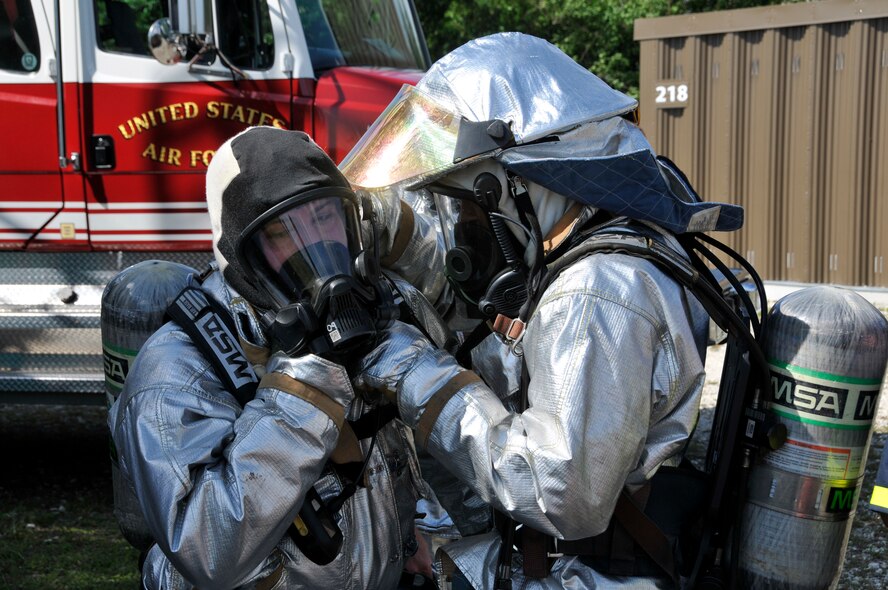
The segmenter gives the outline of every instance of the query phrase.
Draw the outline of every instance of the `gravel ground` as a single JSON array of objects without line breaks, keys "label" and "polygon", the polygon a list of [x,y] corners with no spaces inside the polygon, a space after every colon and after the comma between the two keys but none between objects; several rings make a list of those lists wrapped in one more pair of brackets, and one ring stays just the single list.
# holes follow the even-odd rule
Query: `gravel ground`
[{"label": "gravel ground", "polygon": [[[49,510],[74,510],[72,498],[85,497],[94,499],[90,509],[111,515],[110,473],[104,409],[100,407],[81,407],[0,405],[0,446],[5,452],[0,455],[0,514],[16,511],[16,498],[28,497],[30,503],[39,502]],[[888,438],[888,395],[884,384],[867,464],[863,490],[853,526],[839,587],[844,589],[881,590],[888,588],[888,531],[877,517],[867,509],[880,456]],[[724,347],[712,346],[708,355],[707,368],[708,379],[704,393],[702,430],[714,404]],[[0,554],[4,552],[3,538],[0,534]],[[90,513],[85,512],[83,518],[91,518]],[[0,583],[5,578],[0,571]]]}]

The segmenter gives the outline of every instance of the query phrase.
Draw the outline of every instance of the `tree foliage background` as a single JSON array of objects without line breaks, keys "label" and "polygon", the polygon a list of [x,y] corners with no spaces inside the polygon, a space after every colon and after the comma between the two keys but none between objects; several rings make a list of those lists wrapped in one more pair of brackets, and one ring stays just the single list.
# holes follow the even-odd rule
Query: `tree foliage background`
[{"label": "tree foliage background", "polygon": [[616,88],[633,96],[638,97],[639,45],[633,39],[634,19],[788,3],[780,0],[415,0],[416,5],[432,58],[436,59],[469,40],[489,34],[506,31],[519,31],[546,39]]}]

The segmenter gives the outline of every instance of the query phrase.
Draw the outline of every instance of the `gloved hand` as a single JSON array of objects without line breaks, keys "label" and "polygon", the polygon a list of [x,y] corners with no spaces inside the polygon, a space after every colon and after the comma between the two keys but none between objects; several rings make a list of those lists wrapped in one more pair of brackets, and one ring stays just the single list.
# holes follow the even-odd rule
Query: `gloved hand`
[{"label": "gloved hand", "polygon": [[402,421],[410,427],[416,427],[430,399],[447,385],[454,383],[467,383],[479,379],[470,371],[465,371],[450,354],[437,348],[415,327],[396,321],[382,336],[376,347],[360,362],[355,384],[357,388],[382,393],[397,404]]},{"label": "gloved hand", "polygon": [[341,464],[363,460],[363,455],[355,434],[345,420],[349,407],[356,395],[345,367],[316,355],[309,354],[294,358],[280,352],[273,355],[266,366],[267,371],[260,381],[259,388],[268,387],[297,397],[313,405],[333,420],[339,432],[338,442],[330,457],[333,462]]},{"label": "gloved hand", "polygon": [[436,347],[415,327],[396,320],[393,325],[384,331],[375,348],[361,360],[355,381],[355,385],[358,389],[382,394],[392,401],[397,403],[396,392],[404,377],[421,357],[433,353]]}]

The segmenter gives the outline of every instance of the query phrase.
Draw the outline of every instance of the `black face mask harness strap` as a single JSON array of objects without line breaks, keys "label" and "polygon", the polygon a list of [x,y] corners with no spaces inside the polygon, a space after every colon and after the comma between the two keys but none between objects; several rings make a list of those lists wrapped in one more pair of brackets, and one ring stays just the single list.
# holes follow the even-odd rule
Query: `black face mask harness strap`
[{"label": "black face mask harness strap", "polygon": [[526,186],[520,177],[507,171],[508,183],[511,196],[516,206],[521,223],[526,227],[530,228],[533,240],[534,254],[533,260],[528,273],[527,287],[528,291],[526,300],[519,311],[518,318],[526,321],[530,305],[533,299],[533,295],[537,290],[545,275],[543,240],[541,227]]}]

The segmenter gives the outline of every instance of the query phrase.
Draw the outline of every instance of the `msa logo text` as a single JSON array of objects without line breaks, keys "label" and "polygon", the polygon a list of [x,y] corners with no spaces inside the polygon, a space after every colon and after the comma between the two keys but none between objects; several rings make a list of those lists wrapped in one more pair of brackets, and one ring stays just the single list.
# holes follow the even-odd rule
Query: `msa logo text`
[{"label": "msa logo text", "polygon": [[833,513],[839,513],[844,512],[848,513],[852,510],[858,489],[856,488],[830,488],[827,498],[826,512]]},{"label": "msa logo text", "polygon": [[197,323],[197,327],[205,334],[209,343],[217,351],[217,356],[223,360],[227,371],[233,383],[238,387],[254,380],[254,373],[248,362],[234,343],[234,339],[222,321],[214,314],[210,313],[200,318]]},{"label": "msa logo text", "polygon": [[117,355],[105,349],[103,352],[103,362],[106,379],[122,387],[125,379],[128,373],[129,363],[127,358]]},{"label": "msa logo text", "polygon": [[848,390],[836,388],[799,381],[780,375],[771,375],[773,402],[786,407],[816,415],[838,419],[843,417],[845,404],[847,400]]},{"label": "msa logo text", "polygon": [[880,390],[875,390],[873,391],[861,391],[859,394],[858,401],[855,409],[854,418],[856,420],[865,420],[870,421],[874,418],[876,411],[876,403]]},{"label": "msa logo text", "polygon": [[850,389],[802,381],[777,372],[772,372],[771,380],[772,390],[772,403],[788,408],[800,413],[804,413],[818,417],[840,420],[847,423],[871,422],[875,415],[879,390],[863,390],[852,386]]}]

